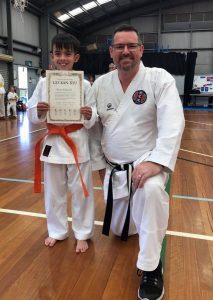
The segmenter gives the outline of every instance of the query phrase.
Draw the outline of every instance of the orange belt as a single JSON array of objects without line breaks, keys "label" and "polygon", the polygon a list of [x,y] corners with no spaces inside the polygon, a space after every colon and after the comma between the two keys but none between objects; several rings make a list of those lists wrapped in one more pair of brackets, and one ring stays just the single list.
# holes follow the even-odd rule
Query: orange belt
[{"label": "orange belt", "polygon": [[85,198],[89,196],[88,192],[83,180],[79,166],[77,149],[75,144],[71,138],[67,135],[68,133],[76,131],[82,128],[84,126],[81,124],[74,124],[63,127],[61,127],[51,124],[47,124],[47,128],[48,130],[47,134],[43,137],[36,143],[35,150],[35,170],[34,177],[35,175],[34,186],[34,192],[36,193],[40,193],[41,191],[41,169],[40,152],[41,144],[44,138],[49,135],[56,134],[61,136],[72,150],[75,160],[79,173],[80,178]]}]

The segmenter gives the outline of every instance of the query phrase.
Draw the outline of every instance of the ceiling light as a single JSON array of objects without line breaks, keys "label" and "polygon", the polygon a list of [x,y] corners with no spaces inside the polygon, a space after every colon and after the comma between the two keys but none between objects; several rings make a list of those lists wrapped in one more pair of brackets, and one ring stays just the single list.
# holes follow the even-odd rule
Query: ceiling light
[{"label": "ceiling light", "polygon": [[80,7],[77,7],[77,8],[70,11],[68,12],[73,16],[75,16],[84,12],[83,11]]},{"label": "ceiling light", "polygon": [[97,0],[97,1],[100,5],[103,4],[107,3],[108,2],[113,1],[111,0]]},{"label": "ceiling light", "polygon": [[70,18],[71,17],[66,14],[64,14],[58,17],[58,19],[62,22],[63,22]]},{"label": "ceiling light", "polygon": [[83,5],[83,7],[85,10],[89,10],[97,6],[97,4],[93,1],[91,2],[90,2],[86,4]]}]

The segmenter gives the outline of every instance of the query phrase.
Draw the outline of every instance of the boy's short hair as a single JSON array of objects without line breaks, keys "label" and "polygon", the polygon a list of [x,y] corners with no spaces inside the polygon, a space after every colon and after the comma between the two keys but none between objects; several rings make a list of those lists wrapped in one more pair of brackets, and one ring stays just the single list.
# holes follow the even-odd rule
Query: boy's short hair
[{"label": "boy's short hair", "polygon": [[115,34],[118,32],[129,32],[133,31],[137,34],[138,38],[138,42],[141,43],[142,43],[139,31],[133,26],[128,24],[123,24],[119,26],[114,30],[113,39],[114,39]]},{"label": "boy's short hair", "polygon": [[57,49],[61,49],[63,48],[67,50],[71,50],[75,53],[78,54],[80,51],[80,43],[78,39],[74,36],[70,34],[66,33],[60,33],[53,37],[52,42],[52,51],[54,46]]}]

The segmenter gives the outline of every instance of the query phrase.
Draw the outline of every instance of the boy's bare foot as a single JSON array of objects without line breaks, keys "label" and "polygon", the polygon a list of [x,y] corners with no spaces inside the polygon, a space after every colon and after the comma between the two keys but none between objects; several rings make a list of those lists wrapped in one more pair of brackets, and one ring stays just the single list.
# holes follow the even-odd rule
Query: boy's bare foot
[{"label": "boy's bare foot", "polygon": [[76,251],[76,253],[83,253],[87,251],[88,247],[88,242],[85,240],[77,240]]},{"label": "boy's bare foot", "polygon": [[45,245],[49,247],[53,247],[57,241],[56,239],[49,237],[48,236],[45,240]]}]

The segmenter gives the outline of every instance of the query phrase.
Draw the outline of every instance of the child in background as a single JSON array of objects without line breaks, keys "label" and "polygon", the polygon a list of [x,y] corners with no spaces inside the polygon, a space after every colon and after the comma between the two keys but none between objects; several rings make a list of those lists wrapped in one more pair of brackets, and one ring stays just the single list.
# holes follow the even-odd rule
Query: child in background
[{"label": "child in background", "polygon": [[10,111],[12,108],[12,116],[13,118],[17,118],[17,110],[16,105],[18,98],[18,96],[15,91],[15,87],[14,86],[10,86],[9,92],[7,96],[8,103],[7,104],[7,116],[10,116]]},{"label": "child in background", "polygon": [[[75,158],[71,149],[62,137],[56,134],[47,136],[44,142],[42,153],[40,157],[41,161],[44,161],[44,182],[45,204],[47,219],[47,224],[49,236],[45,240],[45,245],[50,247],[54,246],[57,240],[62,240],[68,237],[67,206],[67,191],[70,191],[72,195],[72,227],[77,242],[76,249],[76,253],[85,252],[88,248],[88,244],[87,240],[91,238],[93,234],[94,218],[94,204],[92,176],[88,143],[88,134],[87,129],[93,126],[96,120],[96,110],[93,106],[93,102],[90,106],[87,102],[87,96],[90,89],[90,85],[88,81],[84,80],[84,93],[86,106],[81,108],[81,112],[85,120],[82,128],[73,132],[67,133],[67,136],[72,139],[77,148],[78,156],[79,168],[89,193],[89,197],[84,197],[80,177]],[[80,43],[75,37],[69,34],[57,34],[52,41],[52,50],[51,54],[52,64],[59,70],[69,71],[73,69],[73,65],[79,60]],[[45,122],[47,113],[49,106],[46,100],[46,78],[41,78],[28,104],[28,117],[34,123]],[[60,124],[55,125],[60,126]]]}]

